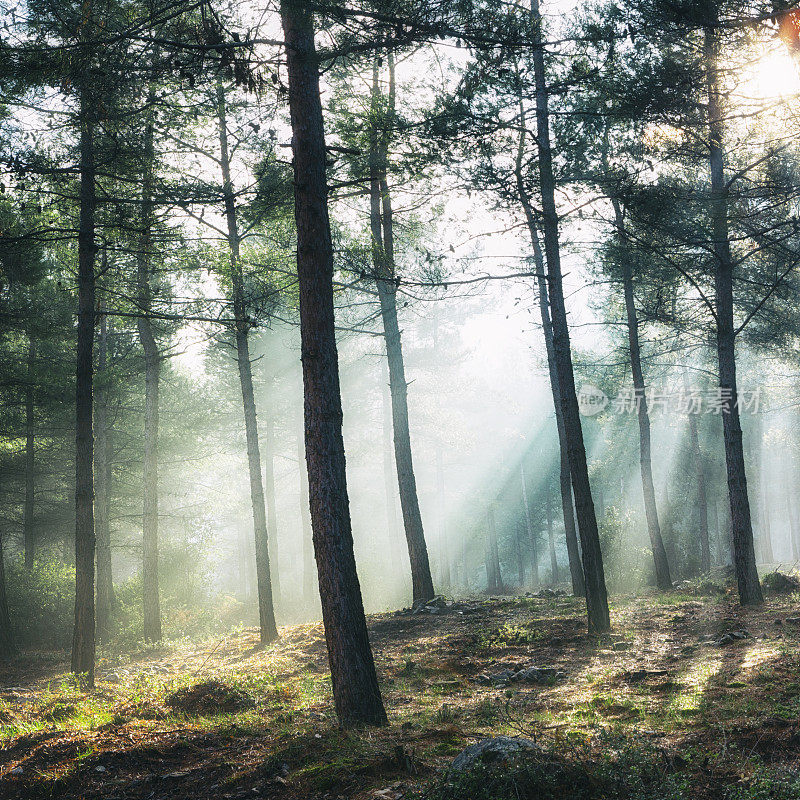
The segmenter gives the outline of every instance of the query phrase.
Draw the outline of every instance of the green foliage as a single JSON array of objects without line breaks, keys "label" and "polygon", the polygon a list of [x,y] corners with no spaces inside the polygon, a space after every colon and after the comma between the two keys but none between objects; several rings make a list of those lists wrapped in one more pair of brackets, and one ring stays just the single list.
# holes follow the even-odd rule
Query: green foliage
[{"label": "green foliage", "polygon": [[632,546],[631,540],[634,533],[634,516],[631,510],[622,510],[616,506],[608,506],[599,527],[601,545],[604,557],[605,571],[607,584],[616,591],[632,590],[640,587],[648,580],[651,561],[650,555],[644,543],[637,543],[638,546]]},{"label": "green foliage", "polygon": [[31,571],[26,571],[21,560],[17,560],[7,565],[6,577],[9,608],[16,642],[23,646],[35,647],[44,644],[50,648],[65,648],[69,646],[72,634],[75,584],[75,568],[55,559],[37,561]]},{"label": "green foliage", "polygon": [[512,797],[521,800],[609,800],[680,800],[685,796],[686,778],[670,771],[662,754],[639,740],[604,734],[595,743],[574,743],[565,755],[563,749],[543,750],[540,754],[526,755],[505,764],[499,769],[490,765],[482,764],[467,772],[448,776],[426,796],[431,800],[505,800]]},{"label": "green foliage", "polygon": [[783,777],[778,777],[764,773],[744,785],[735,789],[729,796],[731,800],[797,800],[800,796],[800,779],[795,775],[787,775]]},{"label": "green foliage", "polygon": [[488,649],[498,649],[533,643],[543,638],[542,632],[535,627],[536,621],[529,624],[517,625],[506,623],[488,634],[488,635],[482,642],[482,646]]},{"label": "green foliage", "polygon": [[[162,607],[163,633],[166,641],[176,641],[186,639],[200,640],[212,636],[227,633],[249,620],[246,607],[234,597],[224,594],[208,596],[207,594],[191,596],[184,594],[166,596],[162,592]],[[126,650],[140,645],[143,641],[142,577],[138,573],[116,587],[116,604],[115,612],[116,628],[114,638],[111,644],[114,650]],[[205,560],[196,560],[195,567],[205,566]],[[161,581],[169,586],[169,582]]]}]

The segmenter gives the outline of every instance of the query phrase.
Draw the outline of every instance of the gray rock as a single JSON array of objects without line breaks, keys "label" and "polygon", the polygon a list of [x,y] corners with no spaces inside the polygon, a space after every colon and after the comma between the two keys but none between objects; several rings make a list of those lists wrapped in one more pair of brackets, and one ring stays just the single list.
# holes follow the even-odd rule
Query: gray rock
[{"label": "gray rock", "polygon": [[542,599],[551,599],[565,596],[565,592],[561,590],[555,590],[547,588],[543,588],[538,591],[531,596]]},{"label": "gray rock", "polygon": [[734,642],[749,638],[748,632],[742,630],[738,630],[725,633],[717,639],[715,643],[719,646],[726,646],[731,644]]},{"label": "gray rock", "polygon": [[484,674],[479,677],[479,682],[485,685],[492,685],[503,686],[508,684],[512,680],[513,680],[516,673],[510,669],[505,669],[500,672],[492,674]]},{"label": "gray rock", "polygon": [[454,760],[449,769],[449,773],[463,772],[471,769],[478,764],[493,765],[505,763],[517,756],[524,753],[535,753],[540,752],[540,747],[531,740],[519,737],[499,736],[482,740],[465,748]]},{"label": "gray rock", "polygon": [[511,665],[511,668],[507,668],[497,673],[480,675],[477,681],[485,685],[493,685],[497,687],[503,687],[514,682],[525,682],[539,684],[549,684],[566,677],[565,673],[560,671],[553,667],[523,667],[519,665]]},{"label": "gray rock", "polygon": [[513,676],[512,680],[517,681],[523,681],[531,683],[546,684],[565,678],[565,674],[552,667],[529,667],[519,671]]}]

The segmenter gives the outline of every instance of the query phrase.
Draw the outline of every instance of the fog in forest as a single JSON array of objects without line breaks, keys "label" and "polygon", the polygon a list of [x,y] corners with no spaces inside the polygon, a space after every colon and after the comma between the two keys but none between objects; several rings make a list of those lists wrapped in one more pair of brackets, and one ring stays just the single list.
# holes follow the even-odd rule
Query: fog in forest
[{"label": "fog in forest", "polygon": [[286,800],[628,800],[797,800],[800,795],[800,4],[789,0],[457,0],[147,0],[0,0],[0,799],[183,800],[282,796]]}]

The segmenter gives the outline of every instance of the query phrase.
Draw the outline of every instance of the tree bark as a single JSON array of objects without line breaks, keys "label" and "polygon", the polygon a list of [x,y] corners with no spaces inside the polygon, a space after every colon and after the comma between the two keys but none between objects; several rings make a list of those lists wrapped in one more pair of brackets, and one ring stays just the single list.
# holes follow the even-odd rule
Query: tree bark
[{"label": "tree bark", "polygon": [[227,131],[227,119],[225,99],[222,83],[217,82],[217,102],[221,166],[232,283],[237,361],[242,395],[254,530],[256,571],[260,630],[260,640],[263,646],[278,638],[274,607],[270,562],[268,525],[261,469],[261,459],[252,374],[252,367],[249,351],[249,323],[244,298],[243,276],[240,255],[240,240],[236,210],[234,189],[231,176]]},{"label": "tree bark", "polygon": [[286,46],[293,157],[302,361],[305,397],[305,445],[308,470],[311,515],[321,601],[336,712],[341,724],[346,727],[362,723],[382,725],[387,722],[376,674],[356,568],[347,489],[338,360],[335,334],[333,294],[333,252],[327,202],[326,151],[312,13],[307,4],[298,0],[281,0],[281,14]]},{"label": "tree bark", "polygon": [[16,653],[8,608],[6,590],[3,545],[2,535],[0,533],[0,662],[7,660]]},{"label": "tree bark", "polygon": [[383,359],[384,370],[383,377],[384,381],[381,387],[382,409],[382,442],[384,493],[385,500],[387,533],[389,545],[389,560],[391,565],[401,564],[405,558],[398,529],[397,510],[397,488],[396,471],[394,463],[391,398],[389,390],[388,371],[387,359]]},{"label": "tree bark", "polygon": [[144,131],[141,207],[141,232],[137,257],[137,284],[139,313],[137,327],[145,358],[145,390],[143,484],[143,616],[145,640],[156,642],[162,638],[158,567],[159,557],[158,470],[159,403],[161,358],[150,315],[152,308],[152,289],[151,284],[153,207],[152,190],[154,151],[153,139],[154,133],[152,120],[148,120]]},{"label": "tree bark", "polygon": [[25,489],[23,519],[24,561],[26,570],[31,571],[34,564],[36,549],[36,534],[34,514],[35,510],[35,410],[34,383],[36,356],[36,343],[32,333],[28,331],[27,369],[25,395],[25,431],[26,435],[25,454]]},{"label": "tree bark", "polygon": [[592,497],[573,370],[569,332],[562,282],[559,236],[559,220],[555,202],[555,181],[550,140],[548,94],[545,71],[542,23],[538,0],[531,0],[534,72],[536,91],[537,143],[538,148],[545,258],[547,266],[547,281],[553,337],[553,348],[559,394],[563,414],[568,456],[581,542],[586,595],[588,628],[591,633],[602,633],[610,630],[610,619],[599,535]]},{"label": "tree bark", "polygon": [[719,35],[717,27],[706,27],[705,32],[705,53],[708,97],[709,163],[711,178],[711,193],[710,212],[715,260],[716,328],[718,366],[721,396],[728,406],[722,413],[734,561],[740,601],[744,605],[761,604],[763,599],[756,566],[751,515],[748,495],[741,425],[737,400],[737,388],[733,294],[733,279],[734,265],[729,240],[727,188],[724,169],[724,123],[720,96],[719,59]]},{"label": "tree bark", "polygon": [[701,557],[701,572],[706,573],[711,569],[711,561],[708,519],[708,507],[706,483],[706,475],[704,457],[700,447],[696,415],[689,412],[688,417],[691,444],[695,466],[695,471],[697,483],[697,502],[699,514]]},{"label": "tree bark", "polygon": [[94,581],[95,539],[93,508],[93,434],[92,427],[93,353],[95,314],[95,218],[96,202],[93,104],[88,87],[83,86],[80,93],[80,199],[78,245],[78,313],[76,359],[76,514],[75,549],[76,586],[74,627],[70,669],[89,687],[94,686],[95,654],[95,626]]},{"label": "tree bark", "polygon": [[101,300],[98,309],[99,322],[98,357],[99,384],[95,393],[94,433],[95,437],[94,459],[95,479],[95,500],[96,558],[97,576],[96,599],[97,634],[101,642],[107,642],[111,633],[111,623],[114,599],[109,518],[109,496],[108,421],[107,370],[108,348],[108,330],[107,317]]},{"label": "tree bark", "polygon": [[[661,591],[672,589],[672,581],[667,556],[662,537],[658,515],[652,469],[651,446],[651,432],[645,384],[642,367],[638,317],[634,299],[632,270],[626,254],[622,256],[622,274],[631,371],[636,401],[639,437],[640,470],[646,518],[655,571],[656,585]],[[611,197],[617,235],[622,242],[627,242],[623,213],[620,202],[617,198]]]},{"label": "tree bark", "polygon": [[560,466],[559,483],[562,511],[573,595],[577,597],[585,597],[585,585],[575,521],[568,450],[555,358],[544,257],[539,240],[539,231],[530,196],[526,190],[522,171],[526,129],[524,101],[520,96],[520,130],[515,173],[518,192],[525,216],[534,256],[539,294],[539,307],[546,352],[559,446]]},{"label": "tree bark", "polygon": [[395,459],[401,507],[411,567],[413,603],[431,600],[435,595],[418,497],[413,464],[408,411],[408,392],[397,309],[391,197],[387,179],[387,156],[388,134],[386,130],[377,130],[380,114],[377,57],[373,66],[372,107],[370,138],[370,220],[373,263],[383,325],[389,374]]}]

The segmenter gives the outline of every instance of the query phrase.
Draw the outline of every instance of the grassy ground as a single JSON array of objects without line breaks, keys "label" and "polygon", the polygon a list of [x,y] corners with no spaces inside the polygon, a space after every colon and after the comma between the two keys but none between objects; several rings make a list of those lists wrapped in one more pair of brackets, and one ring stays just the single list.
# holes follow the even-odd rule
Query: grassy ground
[{"label": "grassy ground", "polygon": [[[615,598],[612,636],[597,639],[586,636],[582,602],[569,599],[510,598],[469,600],[462,612],[412,616],[375,615],[369,621],[390,727],[344,733],[336,727],[321,626],[283,628],[280,642],[264,651],[257,650],[257,632],[246,630],[200,644],[155,649],[101,663],[97,690],[87,695],[73,684],[60,657],[31,653],[0,672],[0,735],[0,798],[95,798],[137,800],[167,798],[399,798],[435,793],[442,771],[466,744],[500,733],[533,737],[555,752],[581,751],[580,759],[608,756],[610,736],[622,737],[657,759],[664,775],[680,776],[690,797],[777,797],[774,779],[793,775],[800,762],[800,625],[788,620],[800,613],[800,596],[775,596],[760,610],[743,610],[726,595],[703,597],[674,594],[642,599]],[[498,685],[481,677],[527,666],[554,666],[565,675],[554,683]],[[206,691],[174,696],[175,692],[208,680],[218,682]],[[745,631],[747,637],[717,644],[723,633]]]}]

